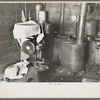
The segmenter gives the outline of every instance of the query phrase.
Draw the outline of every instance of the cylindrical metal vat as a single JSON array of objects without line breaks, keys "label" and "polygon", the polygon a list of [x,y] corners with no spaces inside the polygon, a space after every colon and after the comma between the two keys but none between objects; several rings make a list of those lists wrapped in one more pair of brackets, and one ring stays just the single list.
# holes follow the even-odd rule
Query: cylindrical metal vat
[{"label": "cylindrical metal vat", "polygon": [[85,32],[86,35],[96,35],[96,30],[97,26],[96,28],[97,24],[97,21],[93,19],[90,19],[86,21]]},{"label": "cylindrical metal vat", "polygon": [[61,63],[64,68],[65,66],[67,70],[71,72],[78,72],[83,70],[84,68],[84,64],[85,50],[85,45],[83,44],[78,44],[74,43],[70,42],[72,43],[66,41],[62,41],[61,57]]},{"label": "cylindrical metal vat", "polygon": [[92,41],[91,42],[89,48],[89,62],[94,65],[100,65],[100,38],[96,38]]}]

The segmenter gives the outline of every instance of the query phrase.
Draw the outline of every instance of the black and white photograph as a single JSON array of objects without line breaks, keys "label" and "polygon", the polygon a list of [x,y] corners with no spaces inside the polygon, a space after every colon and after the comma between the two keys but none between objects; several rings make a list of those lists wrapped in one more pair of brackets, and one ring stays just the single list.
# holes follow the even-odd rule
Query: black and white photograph
[{"label": "black and white photograph", "polygon": [[94,3],[78,3],[80,2],[72,3],[62,2],[58,3],[50,2],[52,3],[40,2],[20,2],[4,3],[0,2],[0,83],[4,83],[31,82],[31,83],[38,82],[47,82],[50,84],[55,81],[57,85],[61,85],[61,82],[71,82],[73,83],[78,82],[82,83],[91,82],[100,82],[100,2]]},{"label": "black and white photograph", "polygon": [[63,1],[16,1],[9,1],[1,2],[0,0],[0,98],[59,98],[92,98],[90,97],[96,98],[100,97],[100,2],[85,2],[77,1],[73,2],[71,1],[67,2]]}]

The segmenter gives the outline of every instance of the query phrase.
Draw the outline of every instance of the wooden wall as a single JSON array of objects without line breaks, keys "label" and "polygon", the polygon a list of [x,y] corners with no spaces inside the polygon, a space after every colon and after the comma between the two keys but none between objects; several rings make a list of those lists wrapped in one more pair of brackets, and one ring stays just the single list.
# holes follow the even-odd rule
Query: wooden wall
[{"label": "wooden wall", "polygon": [[13,32],[14,24],[17,22],[21,21],[21,10],[24,9],[24,4],[7,3],[6,3],[0,3],[0,73],[2,73],[6,67],[10,65],[19,61],[20,57],[20,53],[17,47],[17,43],[13,36]]}]

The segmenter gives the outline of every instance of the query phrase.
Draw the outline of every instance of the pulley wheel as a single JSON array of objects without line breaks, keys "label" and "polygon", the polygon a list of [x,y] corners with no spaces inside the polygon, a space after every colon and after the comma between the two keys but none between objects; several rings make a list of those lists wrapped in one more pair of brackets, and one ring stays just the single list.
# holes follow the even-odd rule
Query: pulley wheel
[{"label": "pulley wheel", "polygon": [[27,41],[23,42],[22,47],[23,52],[28,55],[30,55],[35,54],[35,50],[36,50],[34,43],[33,43],[29,40],[25,40]]}]

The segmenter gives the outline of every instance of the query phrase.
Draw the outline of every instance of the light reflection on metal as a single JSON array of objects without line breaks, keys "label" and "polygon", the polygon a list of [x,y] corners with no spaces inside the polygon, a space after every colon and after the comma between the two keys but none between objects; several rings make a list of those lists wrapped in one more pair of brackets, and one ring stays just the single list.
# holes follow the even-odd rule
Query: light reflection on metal
[{"label": "light reflection on metal", "polygon": [[64,12],[65,4],[63,3],[62,2],[61,7],[60,20],[60,34],[64,33],[63,32],[63,28],[64,20]]},{"label": "light reflection on metal", "polygon": [[82,3],[81,6],[81,12],[80,17],[79,30],[77,36],[76,43],[81,44],[83,43],[84,36],[85,26],[86,19],[87,11],[87,3]]}]

